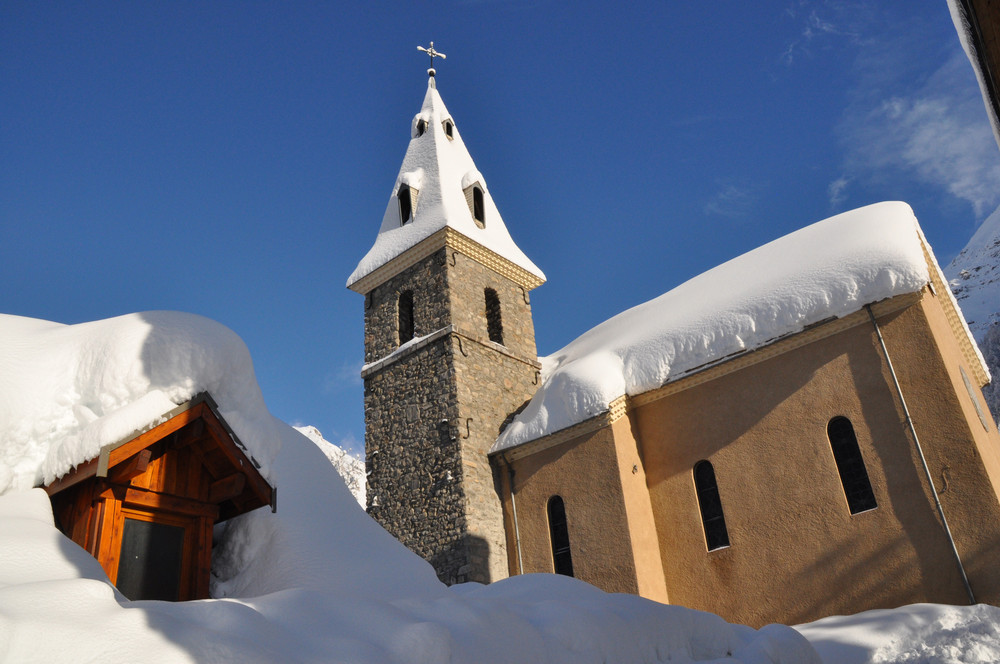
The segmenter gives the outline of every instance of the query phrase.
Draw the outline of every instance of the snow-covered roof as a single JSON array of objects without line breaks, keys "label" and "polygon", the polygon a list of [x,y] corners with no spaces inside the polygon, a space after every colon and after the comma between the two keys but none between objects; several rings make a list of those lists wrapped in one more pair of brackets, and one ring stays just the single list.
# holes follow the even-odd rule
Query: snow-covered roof
[{"label": "snow-covered roof", "polygon": [[897,295],[920,291],[931,279],[923,248],[925,242],[910,206],[900,202],[885,202],[847,212],[814,224],[758,248],[698,276],[652,300],[632,308],[591,329],[554,354],[542,359],[542,385],[532,400],[499,437],[491,451],[496,452],[542,437],[608,411],[613,400],[646,392],[732,354],[753,349],[830,317],[843,317],[871,303]]},{"label": "snow-covered roof", "polygon": [[965,4],[959,0],[947,0],[951,16],[963,48],[972,66],[977,78],[988,116],[996,141],[1000,146],[1000,120],[997,116],[996,104],[991,87],[991,76],[984,68],[984,61],[987,56],[979,53],[979,48],[983,46],[975,34],[975,29],[972,24],[972,18],[968,15]]},{"label": "snow-covered roof", "polygon": [[254,375],[249,352],[240,338],[229,329],[209,319],[190,314],[163,311],[132,314],[73,326],[0,313],[0,493],[46,484],[99,455],[101,447],[118,442],[138,429],[157,423],[164,415],[201,392],[209,392],[218,403],[219,411],[261,466],[265,476],[280,445]]},{"label": "snow-covered roof", "polygon": [[[390,196],[375,243],[358,265],[347,281],[349,287],[443,228],[451,228],[543,281],[544,275],[513,241],[493,200],[485,180],[476,167],[431,77],[421,110],[411,122],[411,139]],[[475,221],[464,189],[477,183],[482,191],[485,223],[481,228]],[[412,220],[401,224],[397,192],[404,183],[414,191]],[[446,123],[450,128],[450,138],[446,132]]]}]

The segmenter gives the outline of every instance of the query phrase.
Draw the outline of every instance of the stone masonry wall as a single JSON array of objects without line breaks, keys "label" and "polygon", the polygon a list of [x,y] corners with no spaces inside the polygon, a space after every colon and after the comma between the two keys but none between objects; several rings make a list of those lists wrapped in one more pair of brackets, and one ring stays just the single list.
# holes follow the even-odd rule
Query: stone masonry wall
[{"label": "stone masonry wall", "polygon": [[[508,574],[501,505],[487,453],[505,421],[530,398],[536,388],[538,367],[528,295],[518,285],[452,249],[442,249],[382,284],[366,296],[365,331],[365,407],[369,513],[404,544],[433,564],[440,578],[447,583],[496,580]],[[424,337],[399,350],[397,301],[404,290],[413,291],[414,337]],[[488,341],[484,291],[489,286],[500,298],[504,344]]]},{"label": "stone masonry wall", "polygon": [[[508,576],[508,566],[502,507],[499,497],[499,480],[489,462],[487,454],[505,422],[531,398],[537,388],[539,366],[537,359],[529,299],[522,287],[469,258],[457,253],[452,261],[449,253],[448,282],[451,293],[452,319],[460,344],[455,357],[456,385],[458,396],[463,480],[466,517],[468,531],[470,579],[486,583]],[[489,341],[487,330],[484,290],[488,287],[494,289],[499,297],[503,332],[503,345]]]}]

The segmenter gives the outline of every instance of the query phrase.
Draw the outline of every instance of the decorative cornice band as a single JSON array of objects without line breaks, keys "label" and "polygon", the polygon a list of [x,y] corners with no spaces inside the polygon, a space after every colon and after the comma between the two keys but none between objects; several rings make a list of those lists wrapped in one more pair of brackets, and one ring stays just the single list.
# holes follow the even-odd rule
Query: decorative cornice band
[{"label": "decorative cornice band", "polygon": [[543,279],[451,228],[445,227],[422,240],[412,247],[348,286],[352,290],[361,294],[368,294],[376,287],[444,247],[449,247],[473,259],[530,291],[544,283]]},{"label": "decorative cornice band", "polygon": [[921,238],[921,244],[931,279],[931,283],[951,329],[960,347],[964,359],[973,372],[980,388],[990,382],[988,371],[984,368],[982,359],[975,346],[975,341],[971,338],[969,330],[956,306],[955,299],[948,284],[944,282],[940,269],[934,260],[926,243]]}]

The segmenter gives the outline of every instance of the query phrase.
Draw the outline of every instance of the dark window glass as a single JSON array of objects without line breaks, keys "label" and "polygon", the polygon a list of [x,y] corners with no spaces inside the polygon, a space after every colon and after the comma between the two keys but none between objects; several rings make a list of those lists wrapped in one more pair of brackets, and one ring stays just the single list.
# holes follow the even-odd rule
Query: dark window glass
[{"label": "dark window glass", "polygon": [[555,573],[573,577],[573,570],[568,531],[566,515],[563,499],[559,496],[554,496],[549,499],[547,507]]},{"label": "dark window glass", "polygon": [[704,460],[698,462],[694,467],[694,479],[708,550],[713,550],[730,546],[723,510],[713,467],[710,462]]},{"label": "dark window glass", "polygon": [[453,129],[454,125],[450,120],[446,120],[443,124],[445,133],[448,139],[453,139]]},{"label": "dark window glass", "polygon": [[846,417],[839,416],[832,419],[828,425],[828,435],[831,445],[851,514],[857,513],[876,508],[877,505],[852,424]]},{"label": "dark window glass", "polygon": [[416,129],[418,137],[423,135],[425,131],[427,126],[427,122],[421,119],[417,122]]},{"label": "dark window glass", "polygon": [[399,294],[398,309],[398,329],[399,343],[403,344],[414,338],[414,328],[413,295],[412,291],[405,291]]},{"label": "dark window glass", "polygon": [[410,188],[406,185],[401,185],[398,191],[397,197],[399,202],[400,220],[401,226],[411,220],[412,214],[412,205]]},{"label": "dark window glass", "polygon": [[473,196],[473,214],[475,222],[481,227],[485,227],[483,190],[478,187],[474,187],[472,192]]},{"label": "dark window glass", "polygon": [[179,598],[184,539],[184,528],[177,526],[129,518],[125,518],[116,586],[130,600],[164,600],[175,601]]},{"label": "dark window glass", "polygon": [[485,291],[485,304],[488,336],[490,340],[496,343],[503,344],[503,331],[501,315],[500,300],[495,290],[488,288]]}]

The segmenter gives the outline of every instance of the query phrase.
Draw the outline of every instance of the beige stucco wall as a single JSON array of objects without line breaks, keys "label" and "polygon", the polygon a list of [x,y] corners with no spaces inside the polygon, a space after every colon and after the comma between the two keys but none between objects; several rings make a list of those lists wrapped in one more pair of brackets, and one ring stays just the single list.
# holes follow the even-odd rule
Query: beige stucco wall
[{"label": "beige stucco wall", "polygon": [[[565,505],[574,576],[608,591],[638,594],[640,588],[633,551],[631,529],[614,437],[617,427],[606,427],[530,456],[512,461],[514,501],[516,505],[522,566],[525,573],[554,571],[547,513],[548,500],[554,495],[561,495]],[[627,483],[630,500],[637,491],[645,493],[642,478],[632,474],[629,463]],[[647,568],[642,575],[644,588],[648,588],[650,575]],[[509,513],[512,507],[509,496],[504,509]],[[629,424],[623,421],[627,433]]]},{"label": "beige stucco wall", "polygon": [[[794,624],[824,616],[923,601],[968,603],[958,568],[934,510],[932,499],[871,324],[866,321],[852,328],[636,409],[636,425],[642,445],[671,601],[719,613],[728,619],[755,625],[775,621]],[[944,366],[958,361],[936,355],[935,330],[958,356],[950,331],[932,329],[924,312],[937,305],[922,303],[879,319],[922,443],[959,462],[965,470],[952,473],[954,502],[959,503],[957,483],[966,486],[962,509],[952,506],[951,528],[981,539],[976,545],[997,544],[997,503],[994,491],[969,457],[975,447]],[[828,421],[840,414],[852,421],[878,504],[877,510],[850,515],[826,431]],[[731,541],[729,549],[706,552],[691,470],[699,459],[709,459],[714,465]],[[941,472],[935,456],[930,467]]]},{"label": "beige stucco wall", "polygon": [[[997,567],[997,553],[1000,549],[1000,436],[974,378],[975,372],[957,344],[939,297],[927,295],[920,304],[880,324],[944,510],[977,602],[1000,603],[1000,571]],[[960,367],[973,385],[973,395],[967,388]],[[985,425],[972,399],[977,400],[986,421]],[[935,348],[937,353],[923,351],[925,347]]]},{"label": "beige stucco wall", "polygon": [[[545,439],[527,444],[541,450],[512,462],[524,572],[553,570],[545,506],[551,494],[564,496],[576,575],[604,589],[629,592],[717,613],[729,620],[759,626],[770,622],[801,623],[827,615],[920,602],[968,603],[958,567],[940,523],[885,360],[865,312],[851,319],[857,324],[834,323],[839,331],[806,343],[789,339],[754,357],[712,369],[634,401],[628,415],[607,426],[545,448]],[[958,369],[973,375],[938,300],[928,289],[918,302],[913,295],[877,307],[882,331],[966,569],[978,601],[1000,602],[995,554],[1000,546],[1000,509],[995,478],[1000,477],[1000,440],[995,425],[983,428]],[[845,415],[853,424],[878,505],[877,509],[851,516],[826,431],[830,419]],[[693,465],[707,458],[714,466],[731,543],[728,548],[707,552],[692,476]],[[650,569],[660,567],[662,579]]]}]

